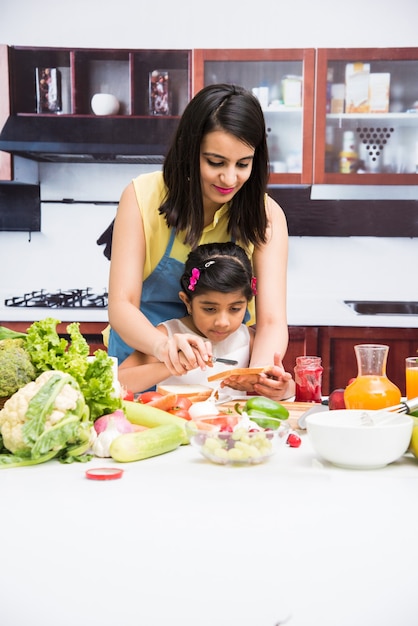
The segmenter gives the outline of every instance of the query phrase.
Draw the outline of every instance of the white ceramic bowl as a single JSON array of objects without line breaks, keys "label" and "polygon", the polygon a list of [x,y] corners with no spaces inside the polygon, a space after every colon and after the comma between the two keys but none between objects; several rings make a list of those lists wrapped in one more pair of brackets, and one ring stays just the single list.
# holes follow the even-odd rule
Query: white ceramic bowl
[{"label": "white ceramic bowl", "polygon": [[94,114],[102,116],[105,115],[116,115],[119,110],[120,104],[117,98],[112,94],[102,93],[98,93],[92,96],[91,105]]},{"label": "white ceramic bowl", "polygon": [[408,449],[412,433],[413,421],[411,416],[378,411],[364,410],[334,410],[310,415],[306,419],[306,424],[308,436],[314,449],[319,456],[336,466],[353,469],[374,469],[383,467],[399,459]]}]

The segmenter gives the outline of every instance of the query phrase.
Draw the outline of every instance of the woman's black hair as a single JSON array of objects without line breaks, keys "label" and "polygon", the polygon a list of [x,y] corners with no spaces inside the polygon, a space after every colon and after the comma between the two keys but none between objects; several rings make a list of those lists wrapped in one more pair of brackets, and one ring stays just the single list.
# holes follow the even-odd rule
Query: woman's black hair
[{"label": "woman's black hair", "polygon": [[[185,270],[180,280],[182,289],[191,300],[195,295],[200,295],[209,291],[215,291],[223,293],[229,293],[240,290],[249,303],[254,294],[252,268],[251,263],[243,248],[232,242],[225,243],[216,243],[202,244],[190,253],[185,264]],[[193,270],[198,270],[198,274]]]},{"label": "woman's black hair", "polygon": [[228,229],[232,239],[241,241],[243,245],[264,243],[266,239],[267,218],[264,195],[267,189],[268,173],[268,154],[264,116],[258,100],[250,91],[238,86],[226,84],[214,84],[203,88],[187,105],[181,118],[175,135],[164,162],[163,174],[168,193],[160,209],[160,214],[164,215],[168,226],[175,228],[176,232],[185,231],[185,242],[194,247],[198,245],[204,226],[204,215],[200,176],[200,151],[203,137],[214,130],[222,130],[232,135],[255,150],[250,177],[233,198],[230,204]]}]

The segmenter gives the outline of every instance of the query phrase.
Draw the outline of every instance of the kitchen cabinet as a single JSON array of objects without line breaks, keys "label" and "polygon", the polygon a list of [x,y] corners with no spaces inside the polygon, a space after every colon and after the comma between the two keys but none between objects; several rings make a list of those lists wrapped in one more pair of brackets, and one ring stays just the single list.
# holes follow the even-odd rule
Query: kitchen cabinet
[{"label": "kitchen cabinet", "polygon": [[193,51],[194,94],[207,85],[215,83],[233,83],[254,91],[260,101],[265,116],[271,169],[270,183],[292,184],[311,183],[312,177],[313,123],[315,60],[314,49],[199,49]]},{"label": "kitchen cabinet", "polygon": [[323,395],[328,395],[333,389],[345,387],[350,378],[357,376],[357,363],[354,350],[356,344],[368,343],[389,345],[389,350],[387,364],[387,377],[400,388],[402,395],[405,395],[405,357],[416,355],[418,350],[418,328],[341,327],[319,327],[318,332],[318,353],[322,358],[322,363],[324,368],[323,377]]},{"label": "kitchen cabinet", "polygon": [[[10,86],[10,110],[3,113],[3,121],[8,117],[1,136],[1,149],[38,161],[89,162],[88,155],[94,155],[94,162],[115,162],[119,156],[119,162],[140,162],[143,155],[151,155],[160,159],[149,161],[161,163],[168,144],[191,93],[191,50],[153,50],[109,49],[8,47],[6,57],[3,45],[1,60],[1,82],[5,81],[7,72]],[[116,98],[119,108],[108,115],[92,108],[92,98],[97,94],[109,94]]]},{"label": "kitchen cabinet", "polygon": [[318,345],[318,327],[289,326],[289,339],[288,348],[283,362],[285,369],[293,375],[297,356],[308,355],[317,355]]},{"label": "kitchen cabinet", "polygon": [[[106,322],[80,322],[79,326],[81,334],[84,336],[90,348],[90,355],[93,355],[97,349],[106,349],[103,343],[102,331],[107,327],[108,323]],[[27,330],[32,323],[31,321],[23,322],[0,321],[0,325],[19,332],[27,332]],[[69,322],[57,324],[57,331],[60,337],[66,338],[68,341],[69,335],[65,332]]]},{"label": "kitchen cabinet", "polygon": [[314,183],[325,184],[379,185],[418,185],[418,48],[395,48],[371,49],[318,49],[317,54],[317,72],[314,161]]},{"label": "kitchen cabinet", "polygon": [[[158,115],[158,110],[150,110],[151,95],[150,90],[154,72],[160,75],[167,74],[168,80],[166,88],[170,106],[160,114],[179,117],[190,96],[190,84],[189,75],[190,53],[186,50],[154,50],[51,48],[11,47],[9,51],[13,114],[20,115],[53,114],[76,115],[94,115],[91,106],[91,99],[95,93],[109,93],[115,95],[120,104],[119,115],[126,116],[142,116],[146,117]],[[59,91],[56,100],[47,99],[45,104],[42,100],[40,90],[45,79],[42,75],[42,69],[58,70],[55,87]]]}]

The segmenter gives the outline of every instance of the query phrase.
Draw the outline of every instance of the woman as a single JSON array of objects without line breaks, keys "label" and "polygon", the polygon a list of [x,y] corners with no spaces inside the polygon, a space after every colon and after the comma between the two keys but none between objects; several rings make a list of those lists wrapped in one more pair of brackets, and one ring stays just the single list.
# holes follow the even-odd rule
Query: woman
[{"label": "woman", "polygon": [[258,279],[255,312],[251,307],[249,324],[257,321],[257,331],[250,366],[271,365],[270,377],[261,378],[255,385],[239,378],[224,381],[235,389],[281,399],[289,393],[289,377],[284,371],[281,360],[287,349],[286,286],[288,239],[286,220],[282,210],[273,199],[266,195],[268,175],[268,156],[264,117],[258,101],[251,93],[240,87],[222,84],[205,87],[187,105],[164,163],[163,171],[140,175],[123,191],[114,225],[112,245],[109,292],[109,316],[110,324],[109,353],[121,362],[135,349],[149,355],[164,363],[171,375],[180,375],[198,366],[204,368],[210,353],[203,338],[191,339],[180,333],[167,338],[155,328],[161,321],[183,316],[186,310],[178,297],[178,285],[188,253],[201,243],[234,241],[243,247],[252,260],[253,270]]}]

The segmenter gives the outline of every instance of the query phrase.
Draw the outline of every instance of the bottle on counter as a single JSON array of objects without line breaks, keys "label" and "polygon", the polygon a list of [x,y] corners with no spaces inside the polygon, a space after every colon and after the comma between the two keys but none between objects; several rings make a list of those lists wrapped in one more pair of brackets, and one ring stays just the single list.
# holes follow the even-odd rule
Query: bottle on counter
[{"label": "bottle on counter", "polygon": [[353,131],[345,131],[343,137],[343,146],[339,156],[340,169],[340,173],[348,174],[352,173],[356,171],[356,167],[358,160],[358,155],[355,144],[355,135]]},{"label": "bottle on counter", "polygon": [[390,381],[386,374],[386,366],[389,349],[389,346],[376,344],[362,344],[354,346],[357,361],[358,373],[357,377],[351,384],[347,386],[344,392],[344,400],[347,409],[365,409],[374,410],[383,409],[387,407],[395,406],[400,403],[401,397],[401,393],[399,388],[394,383]]},{"label": "bottle on counter", "polygon": [[296,358],[296,365],[294,369],[296,390],[295,397],[295,401],[302,402],[313,402],[320,403],[322,400],[322,376],[323,368],[321,364],[321,358],[317,356],[300,356]]}]

